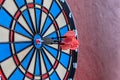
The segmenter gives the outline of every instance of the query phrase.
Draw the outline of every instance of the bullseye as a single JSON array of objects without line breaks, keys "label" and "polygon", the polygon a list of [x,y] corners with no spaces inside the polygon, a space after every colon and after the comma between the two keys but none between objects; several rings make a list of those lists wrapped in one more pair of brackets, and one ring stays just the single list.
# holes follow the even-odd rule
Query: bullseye
[{"label": "bullseye", "polygon": [[38,34],[37,33],[34,37],[34,46],[38,49],[40,49],[42,46],[42,39],[40,35]]},{"label": "bullseye", "polygon": [[36,44],[40,44],[41,40],[40,42],[40,39],[36,39]]}]

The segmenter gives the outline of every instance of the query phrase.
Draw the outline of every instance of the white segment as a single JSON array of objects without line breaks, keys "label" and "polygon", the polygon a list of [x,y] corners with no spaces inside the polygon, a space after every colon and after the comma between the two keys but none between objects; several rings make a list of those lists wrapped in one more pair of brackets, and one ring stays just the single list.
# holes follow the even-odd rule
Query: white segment
[{"label": "white segment", "polygon": [[63,8],[60,3],[59,0],[56,0],[56,1],[60,7],[62,10]]},{"label": "white segment", "polygon": [[32,74],[34,74],[34,70],[35,62],[36,58],[35,60],[36,55],[36,51],[35,50],[32,60],[28,69],[28,73],[29,72]]},{"label": "white segment", "polygon": [[68,29],[71,30],[69,23],[68,25]]},{"label": "white segment", "polygon": [[[58,50],[58,44],[47,44],[50,46]],[[57,59],[59,60],[60,56],[60,52],[59,51]]]},{"label": "white segment", "polygon": [[33,0],[26,0],[27,3],[33,3]]},{"label": "white segment", "polygon": [[55,62],[56,61],[54,57],[52,56],[51,55],[48,51],[44,49],[45,52],[48,58],[52,64],[53,66]]},{"label": "white segment", "polygon": [[72,62],[72,57],[70,57],[69,65],[68,70],[70,70]]},{"label": "white segment", "polygon": [[77,68],[77,63],[73,63],[73,68],[77,69],[75,68]]},{"label": "white segment", "polygon": [[4,9],[5,8],[13,17],[18,9],[15,3],[14,4],[14,0],[5,0],[5,1],[3,5]]},{"label": "white segment", "polygon": [[27,8],[28,7],[24,6],[19,10],[22,12],[27,9]]},{"label": "white segment", "polygon": [[59,61],[60,57],[61,52],[59,50],[58,58],[57,58]]},{"label": "white segment", "polygon": [[40,31],[40,33],[42,29],[46,19],[47,15],[43,12],[42,11],[41,22]]},{"label": "white segment", "polygon": [[58,49],[58,44],[51,44],[53,45],[49,44],[47,45],[56,49]]},{"label": "white segment", "polygon": [[68,54],[70,54],[70,49],[66,49],[68,50],[61,50],[64,52]]},{"label": "white segment", "polygon": [[14,58],[10,58],[6,60],[1,63],[1,65],[2,69],[6,76],[8,78],[11,74],[16,68],[17,67],[13,59]]},{"label": "white segment", "polygon": [[52,21],[54,21],[54,16],[53,18],[52,14],[48,13],[50,14],[48,14]]},{"label": "white segment", "polygon": [[43,36],[44,37],[45,37],[53,32],[55,32],[55,29],[53,24],[52,24]]},{"label": "white segment", "polygon": [[32,80],[30,79],[27,77],[26,76],[24,80]]},{"label": "white segment", "polygon": [[33,35],[32,30],[31,32],[30,28],[23,17],[24,16],[20,16],[18,20],[19,23],[29,32]]},{"label": "white segment", "polygon": [[14,46],[12,42],[11,45],[12,53],[15,54]]},{"label": "white segment", "polygon": [[9,42],[9,30],[5,28],[4,29],[1,25],[0,28],[0,42]]},{"label": "white segment", "polygon": [[36,3],[35,8],[37,8],[41,9],[41,6],[37,4]]},{"label": "white segment", "polygon": [[47,73],[45,66],[45,64],[43,60],[43,58],[40,52],[40,57],[41,61],[40,59],[41,63],[41,67],[42,73],[43,74]]},{"label": "white segment", "polygon": [[51,75],[54,71],[53,67],[49,72],[49,75]]},{"label": "white segment", "polygon": [[26,71],[24,69],[21,65],[19,67],[21,71],[25,74]]},{"label": "white segment", "polygon": [[15,40],[14,38],[15,42],[22,41],[32,41],[32,40],[24,36],[17,33],[14,34]]},{"label": "white segment", "polygon": [[44,0],[43,5],[45,7],[49,10],[50,7],[52,3],[52,0],[49,0],[49,3],[48,0]]},{"label": "white segment", "polygon": [[15,24],[16,22],[14,18],[12,25],[12,28],[10,29],[14,30]]},{"label": "white segment", "polygon": [[24,59],[24,58],[29,52],[32,48],[34,46],[31,46],[29,47],[17,54],[18,57],[20,62]]},{"label": "white segment", "polygon": [[66,70],[60,63],[56,69],[56,71],[59,75],[61,80],[63,80],[66,73]]},{"label": "white segment", "polygon": [[35,12],[34,9],[29,9],[30,16],[32,20],[33,26],[36,32],[36,25],[35,18],[36,20],[35,16]]},{"label": "white segment", "polygon": [[56,19],[57,24],[58,23],[59,28],[61,28],[66,25],[66,22],[63,14],[61,12],[60,14]]},{"label": "white segment", "polygon": [[42,78],[39,76],[35,76],[34,79],[36,80],[40,80]]}]

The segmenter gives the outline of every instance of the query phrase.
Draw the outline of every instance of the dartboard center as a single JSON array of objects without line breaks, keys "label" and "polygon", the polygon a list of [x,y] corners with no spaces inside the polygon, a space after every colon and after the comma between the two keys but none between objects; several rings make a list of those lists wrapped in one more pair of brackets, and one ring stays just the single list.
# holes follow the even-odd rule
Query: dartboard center
[{"label": "dartboard center", "polygon": [[38,34],[37,33],[34,37],[34,46],[38,49],[40,49],[42,46],[42,37]]},{"label": "dartboard center", "polygon": [[41,41],[39,40],[41,39],[36,39],[36,44],[39,45]]}]

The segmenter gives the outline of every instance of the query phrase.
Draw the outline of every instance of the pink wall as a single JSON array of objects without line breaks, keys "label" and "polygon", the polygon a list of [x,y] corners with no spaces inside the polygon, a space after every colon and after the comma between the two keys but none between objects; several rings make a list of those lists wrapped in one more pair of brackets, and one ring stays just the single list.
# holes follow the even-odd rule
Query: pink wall
[{"label": "pink wall", "polygon": [[120,80],[120,0],[67,0],[68,3],[70,7],[75,18],[76,24],[78,31],[80,43],[79,51],[80,50],[78,58],[78,66],[77,71],[75,76],[75,80]]}]

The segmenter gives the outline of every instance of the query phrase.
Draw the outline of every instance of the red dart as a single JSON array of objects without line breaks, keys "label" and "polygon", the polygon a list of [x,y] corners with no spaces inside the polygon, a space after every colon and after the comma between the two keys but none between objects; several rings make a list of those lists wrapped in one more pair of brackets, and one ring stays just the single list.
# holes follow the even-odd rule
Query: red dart
[{"label": "red dart", "polygon": [[63,50],[71,49],[72,50],[76,50],[78,48],[79,44],[78,40],[76,39],[74,31],[68,31],[65,35],[65,37],[61,43],[60,46]]},{"label": "red dart", "polygon": [[71,30],[69,31],[63,36],[68,37],[75,37],[75,35],[74,31]]}]

